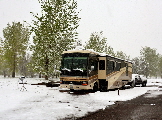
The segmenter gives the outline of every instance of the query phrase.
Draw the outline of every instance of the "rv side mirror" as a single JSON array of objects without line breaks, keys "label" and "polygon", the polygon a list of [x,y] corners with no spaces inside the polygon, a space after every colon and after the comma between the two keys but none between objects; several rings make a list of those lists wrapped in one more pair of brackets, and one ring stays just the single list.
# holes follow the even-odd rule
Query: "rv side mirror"
[{"label": "rv side mirror", "polygon": [[91,66],[91,71],[95,70],[94,69],[94,66]]}]

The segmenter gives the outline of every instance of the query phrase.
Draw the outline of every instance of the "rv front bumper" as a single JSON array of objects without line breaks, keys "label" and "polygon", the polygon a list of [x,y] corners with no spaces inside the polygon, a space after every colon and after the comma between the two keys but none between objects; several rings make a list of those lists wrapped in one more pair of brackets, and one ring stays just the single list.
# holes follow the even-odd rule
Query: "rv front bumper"
[{"label": "rv front bumper", "polygon": [[67,84],[60,84],[60,88],[64,88],[78,90],[87,90],[92,89],[94,88],[90,85],[81,85]]}]

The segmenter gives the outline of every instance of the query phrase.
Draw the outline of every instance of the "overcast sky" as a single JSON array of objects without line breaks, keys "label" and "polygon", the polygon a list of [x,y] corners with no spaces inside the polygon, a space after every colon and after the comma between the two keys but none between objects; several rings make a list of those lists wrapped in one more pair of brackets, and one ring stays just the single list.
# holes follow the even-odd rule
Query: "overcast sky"
[{"label": "overcast sky", "polygon": [[[114,48],[115,51],[122,51],[128,55],[132,55],[130,56],[133,57],[139,56],[141,48],[146,46],[157,49],[158,53],[162,54],[162,0],[78,0],[78,9],[81,10],[79,16],[81,18],[80,25],[78,29],[79,35],[79,39],[84,42],[88,40],[92,32],[98,32],[103,31],[103,36],[107,38],[109,45]],[[40,6],[37,0],[0,0],[0,37],[3,37],[2,31],[7,25],[7,23],[11,23],[13,21],[20,22],[24,20],[30,23],[33,18],[30,12],[39,13],[41,12]]]}]

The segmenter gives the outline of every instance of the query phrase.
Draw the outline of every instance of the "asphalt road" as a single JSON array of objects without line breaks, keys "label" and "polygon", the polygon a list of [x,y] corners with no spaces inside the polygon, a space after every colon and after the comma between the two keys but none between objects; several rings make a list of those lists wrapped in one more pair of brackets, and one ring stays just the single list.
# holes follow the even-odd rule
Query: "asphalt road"
[{"label": "asphalt road", "polygon": [[[145,94],[134,99],[128,101],[120,102],[120,101],[115,103],[114,105],[110,106],[104,110],[100,110],[96,112],[88,114],[88,115],[81,118],[76,119],[79,120],[162,120],[162,90],[150,90]],[[162,86],[160,87],[161,89],[162,87]]]}]

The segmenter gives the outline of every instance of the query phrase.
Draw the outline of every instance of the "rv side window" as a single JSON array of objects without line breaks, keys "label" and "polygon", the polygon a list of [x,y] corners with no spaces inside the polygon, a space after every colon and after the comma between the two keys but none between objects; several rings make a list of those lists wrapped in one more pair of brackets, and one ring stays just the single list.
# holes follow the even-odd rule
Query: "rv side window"
[{"label": "rv side window", "polygon": [[124,63],[122,60],[121,64],[121,68],[127,67],[126,66],[125,61]]},{"label": "rv side window", "polygon": [[105,60],[100,60],[99,63],[99,70],[105,70]]},{"label": "rv side window", "polygon": [[113,70],[115,70],[115,62],[114,61],[112,62],[113,66]]},{"label": "rv side window", "polygon": [[116,61],[116,66],[115,70],[118,71],[120,71],[120,63],[117,63]]},{"label": "rv side window", "polygon": [[109,70],[113,71],[114,69],[114,62],[112,61],[108,61],[108,67],[107,65],[108,69]]},{"label": "rv side window", "polygon": [[97,60],[90,60],[90,67],[91,71],[93,67],[94,72],[96,70],[98,70],[98,64]]},{"label": "rv side window", "polygon": [[126,76],[128,76],[128,64],[126,62],[125,66],[126,64]]}]

